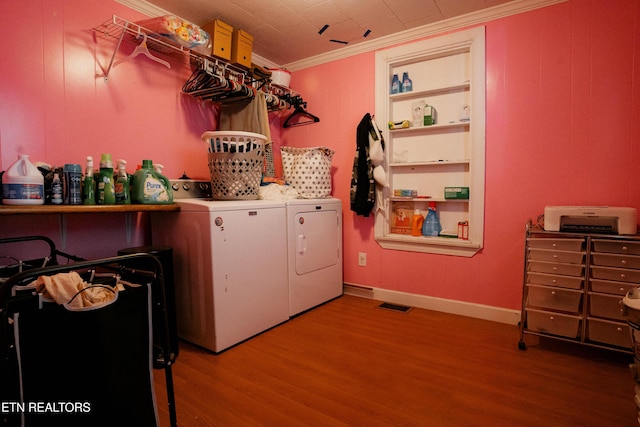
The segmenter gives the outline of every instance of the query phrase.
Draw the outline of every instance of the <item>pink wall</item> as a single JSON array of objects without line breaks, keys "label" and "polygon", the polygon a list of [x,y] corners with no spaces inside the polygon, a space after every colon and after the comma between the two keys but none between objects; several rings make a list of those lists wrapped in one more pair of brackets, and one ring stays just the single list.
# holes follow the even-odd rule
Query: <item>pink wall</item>
[{"label": "pink wall", "polygon": [[[349,189],[357,123],[366,112],[374,112],[374,53],[367,53],[293,73],[292,86],[302,93],[310,111],[321,118],[321,123],[280,131],[277,115],[272,117],[274,139],[283,145],[308,146],[326,145],[336,150],[334,161],[334,195],[344,200],[344,282],[508,308],[519,308],[521,296],[524,223],[542,212],[545,205],[562,204],[620,205],[640,208],[639,157],[640,123],[631,119],[640,116],[640,86],[637,71],[640,67],[640,3],[633,0],[574,0],[554,6],[486,23],[487,95],[485,247],[476,257],[464,258],[380,249],[373,236],[373,218],[356,217],[349,209]],[[214,129],[217,115],[213,107],[181,95],[179,90],[191,71],[176,58],[170,70],[141,57],[112,69],[107,83],[95,74],[107,65],[116,43],[96,36],[90,30],[116,14],[131,20],[144,18],[112,0],[44,0],[37,2],[0,2],[0,21],[8,30],[0,41],[0,169],[6,169],[20,152],[53,164],[82,163],[88,154],[98,157],[103,151],[128,160],[131,166],[148,157],[166,165],[166,176],[177,177],[185,171],[194,178],[207,178],[205,148],[199,137],[203,131]],[[90,219],[69,217],[67,243],[78,255],[107,256],[123,245],[124,233],[120,217],[101,216]],[[58,217],[0,218],[0,236],[25,234],[25,230],[50,230],[56,240],[60,240]],[[136,242],[148,242],[144,218],[135,218]],[[367,252],[368,267],[357,267],[357,252]],[[95,227],[106,222],[119,230],[115,234],[107,227]],[[128,46],[119,57],[132,49]]]},{"label": "pink wall", "polygon": [[[545,205],[603,205],[640,207],[640,123],[636,120],[640,113],[640,2],[628,0],[575,0],[535,11],[486,23],[487,99],[485,225],[484,249],[471,259],[380,249],[373,236],[373,218],[358,217],[348,208],[348,194],[355,143],[355,129],[363,114],[374,111],[374,52],[293,73],[292,85],[304,93],[312,112],[323,118],[320,124],[288,131],[284,137],[291,143],[308,146],[325,145],[336,149],[334,193],[344,201],[344,282],[515,309],[521,305],[524,233],[525,221],[542,213]],[[367,252],[368,266],[357,266],[358,252]],[[378,118],[378,123],[384,126],[385,118]]]}]

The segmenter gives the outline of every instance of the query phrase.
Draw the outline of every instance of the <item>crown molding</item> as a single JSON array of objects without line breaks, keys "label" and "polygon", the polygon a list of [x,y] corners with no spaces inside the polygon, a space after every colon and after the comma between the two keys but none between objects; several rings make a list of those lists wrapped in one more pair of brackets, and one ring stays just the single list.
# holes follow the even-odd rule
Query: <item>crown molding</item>
[{"label": "crown molding", "polygon": [[329,52],[286,64],[283,66],[292,72],[360,54],[427,37],[471,26],[485,23],[489,21],[565,2],[570,0],[516,0],[507,3],[431,24],[396,33]]},{"label": "crown molding", "polygon": [[[254,62],[272,68],[286,67],[291,72],[315,66],[356,55],[431,36],[483,23],[497,19],[530,11],[565,2],[570,0],[515,0],[510,2],[442,21],[430,24],[363,42],[297,61],[282,65],[277,64],[254,53]],[[151,17],[163,16],[172,13],[143,0],[115,0],[132,9]]]}]

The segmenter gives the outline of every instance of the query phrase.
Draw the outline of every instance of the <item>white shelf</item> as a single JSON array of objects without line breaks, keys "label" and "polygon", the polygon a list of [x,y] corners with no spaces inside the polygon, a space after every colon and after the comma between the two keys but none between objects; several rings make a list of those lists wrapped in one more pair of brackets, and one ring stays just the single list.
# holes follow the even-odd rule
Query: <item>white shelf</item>
[{"label": "white shelf", "polygon": [[396,94],[389,95],[389,99],[393,101],[405,100],[414,99],[449,93],[462,91],[470,89],[470,82],[467,81],[461,84],[454,85],[434,88],[425,90],[404,92]]},{"label": "white shelf", "polygon": [[470,161],[467,159],[465,160],[441,160],[435,161],[413,162],[395,162],[388,165],[391,168],[404,168],[427,167],[439,166],[458,165],[469,165]]},{"label": "white shelf", "polygon": [[407,128],[394,129],[390,129],[389,132],[394,134],[403,135],[401,134],[435,132],[445,130],[460,128],[470,128],[470,124],[469,120],[464,122],[453,122],[441,124],[437,124],[426,126],[411,127]]},{"label": "white shelf", "polygon": [[[381,248],[471,257],[482,249],[484,240],[484,178],[485,140],[485,62],[484,27],[473,29],[396,47],[376,53],[376,117],[389,123],[410,119],[417,102],[424,102],[435,108],[437,124],[397,129],[384,129],[386,164],[389,187],[383,191],[384,209],[376,212],[375,237]],[[446,230],[456,229],[461,221],[468,224],[468,240],[449,237],[417,237],[405,234],[407,214],[419,208],[425,216],[429,202],[436,202],[442,228]],[[389,95],[389,85],[394,74],[400,74],[408,73],[413,81],[413,91]],[[470,199],[444,199],[444,188],[454,186],[469,187]],[[392,196],[395,189],[409,189],[417,191],[418,198]],[[460,121],[462,108],[468,109],[470,120]]]},{"label": "white shelf", "polygon": [[449,199],[434,197],[418,197],[414,198],[408,197],[398,197],[394,196],[389,198],[390,201],[395,202],[435,202],[439,203],[443,202],[462,203],[468,203],[470,199]]}]

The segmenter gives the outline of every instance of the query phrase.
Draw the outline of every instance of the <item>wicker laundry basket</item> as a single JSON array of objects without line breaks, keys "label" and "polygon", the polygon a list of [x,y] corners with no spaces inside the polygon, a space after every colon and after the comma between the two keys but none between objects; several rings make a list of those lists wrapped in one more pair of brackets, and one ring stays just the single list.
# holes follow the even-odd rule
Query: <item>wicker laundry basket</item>
[{"label": "wicker laundry basket", "polygon": [[204,133],[201,138],[209,144],[208,162],[212,186],[212,198],[218,200],[230,200],[257,199],[264,167],[266,136],[257,133],[234,131],[210,131]]}]

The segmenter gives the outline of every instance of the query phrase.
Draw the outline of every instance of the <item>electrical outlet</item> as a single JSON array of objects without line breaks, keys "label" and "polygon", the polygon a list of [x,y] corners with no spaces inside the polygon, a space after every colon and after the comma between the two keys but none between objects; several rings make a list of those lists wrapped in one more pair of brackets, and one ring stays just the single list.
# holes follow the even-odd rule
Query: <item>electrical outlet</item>
[{"label": "electrical outlet", "polygon": [[359,252],[358,257],[358,265],[361,266],[366,266],[367,261],[366,257],[367,257],[366,253],[362,252]]}]

